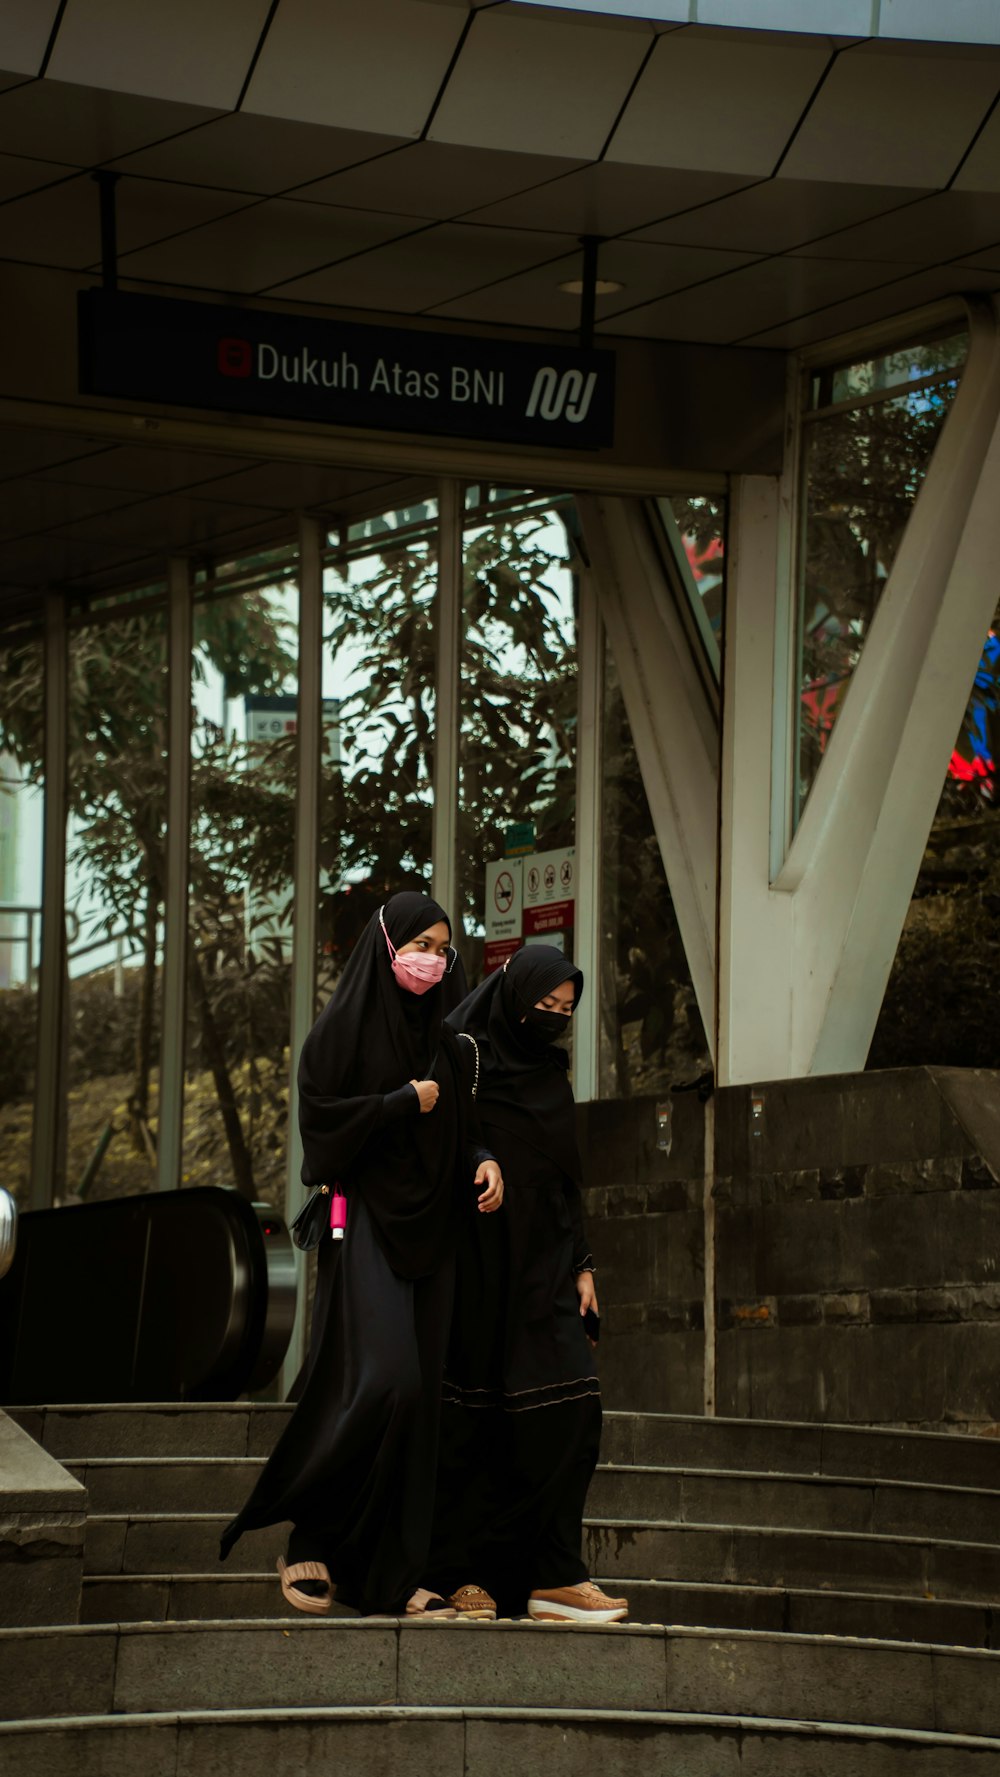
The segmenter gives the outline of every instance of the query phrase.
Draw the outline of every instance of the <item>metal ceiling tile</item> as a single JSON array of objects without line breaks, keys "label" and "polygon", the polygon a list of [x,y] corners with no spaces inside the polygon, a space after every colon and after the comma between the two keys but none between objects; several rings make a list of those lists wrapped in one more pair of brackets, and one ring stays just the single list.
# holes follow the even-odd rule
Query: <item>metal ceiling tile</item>
[{"label": "metal ceiling tile", "polygon": [[967,54],[921,54],[922,45],[907,49],[876,43],[841,53],[789,149],[781,170],[787,177],[937,188],[947,184],[997,92],[1000,79],[993,57],[974,58]]},{"label": "metal ceiling tile", "polygon": [[412,313],[429,309],[474,290],[566,253],[565,237],[460,224],[438,226],[282,287],[281,295],[289,299]]},{"label": "metal ceiling tile", "polygon": [[116,161],[116,168],[149,176],[267,195],[282,192],[386,153],[400,142],[401,138],[330,128],[241,112],[217,118],[185,134]]},{"label": "metal ceiling tile", "polygon": [[470,212],[466,219],[504,226],[539,228],[578,235],[591,232],[606,238],[629,232],[742,189],[748,182],[736,176],[600,163],[575,171],[507,201]]},{"label": "metal ceiling tile", "polygon": [[679,32],[661,37],[618,126],[607,153],[610,160],[680,168],[687,167],[741,175],[744,180],[771,175],[828,62],[830,51],[824,42],[742,42],[737,35]]},{"label": "metal ceiling tile", "polygon": [[270,8],[268,0],[174,0],[75,0],[62,16],[47,71],[51,77],[76,83],[227,109],[236,105]]},{"label": "metal ceiling tile", "polygon": [[556,17],[498,8],[478,12],[428,132],[431,140],[587,160],[598,158],[651,44],[649,27],[563,12]]},{"label": "metal ceiling tile", "polygon": [[[3,252],[6,259],[78,269],[96,266],[100,261],[99,193],[91,177],[80,173],[73,178],[7,203],[3,210]],[[200,226],[254,202],[231,193],[143,180],[123,179],[117,189],[118,244],[120,257],[136,248]]]},{"label": "metal ceiling tile", "polygon": [[47,533],[62,525],[70,525],[124,510],[134,500],[132,495],[104,488],[23,477],[16,482],[8,483],[0,507],[0,540],[15,540],[40,532]]},{"label": "metal ceiling tile", "polygon": [[635,233],[637,239],[683,242],[770,254],[780,253],[816,241],[822,242],[827,235],[914,200],[914,191],[903,188],[847,185],[780,179],[768,180],[677,217],[667,218]]},{"label": "metal ceiling tile", "polygon": [[1000,191],[1000,106],[987,121],[955,178],[953,189],[975,191]]},{"label": "metal ceiling tile", "polygon": [[35,76],[40,68],[56,18],[60,10],[60,0],[5,0],[0,13],[0,64],[13,73]]},{"label": "metal ceiling tile", "polygon": [[[242,466],[244,459],[205,452],[191,452],[173,448],[167,449],[137,444],[133,446],[105,446],[88,455],[68,462],[62,460],[48,469],[36,471],[38,478],[128,490],[138,495],[160,494],[194,486],[202,490],[225,480]],[[68,442],[64,436],[64,453]]]},{"label": "metal ceiling tile", "polygon": [[445,0],[427,0],[416,6],[412,0],[325,0],[321,7],[312,0],[281,0],[265,41],[244,102],[243,110],[347,128],[410,137],[420,136],[446,73],[466,20],[465,8]]},{"label": "metal ceiling tile", "polygon": [[0,95],[0,150],[89,168],[206,121],[213,113],[203,108],[132,95],[99,91],[46,79],[22,84]]},{"label": "metal ceiling tile", "polygon": [[399,152],[318,181],[295,192],[300,199],[395,211],[424,218],[446,220],[514,196],[573,170],[580,162],[549,157],[456,146],[432,141],[412,143]]},{"label": "metal ceiling tile", "polygon": [[0,428],[0,481],[62,468],[66,473],[66,479],[87,479],[75,472],[98,458],[112,454],[106,445],[61,432],[30,428],[7,426]]},{"label": "metal ceiling tile", "polygon": [[249,529],[258,532],[264,523],[272,528],[283,515],[278,510],[254,509],[260,516],[249,518],[249,508],[177,493],[160,498],[135,502],[114,512],[113,518],[105,515],[68,523],[61,531],[52,533],[85,543],[103,544],[118,558],[136,547],[159,555],[206,546],[225,538],[228,544],[234,535],[243,534]]},{"label": "metal ceiling tile", "polygon": [[749,265],[728,275],[626,313],[607,312],[601,326],[608,332],[651,337],[673,337],[713,343],[731,343],[866,289],[872,289],[898,276],[899,267],[890,263],[880,264],[786,258],[776,258]]},{"label": "metal ceiling tile", "polygon": [[1000,240],[1000,192],[986,193],[949,191],[930,195],[884,216],[833,234],[806,251],[817,256],[858,259],[875,258],[898,260],[906,264],[934,263],[975,254],[975,250]]},{"label": "metal ceiling tile", "polygon": [[[617,310],[713,278],[747,263],[747,256],[686,247],[673,248],[618,241],[603,245],[599,268],[601,278],[620,282],[624,289],[595,299],[599,323]],[[486,322],[575,330],[579,323],[580,297],[561,290],[561,284],[579,278],[581,269],[580,254],[575,253],[488,288],[443,304],[433,311],[436,315]]]},{"label": "metal ceiling tile", "polygon": [[408,232],[414,224],[407,218],[302,203],[289,199],[275,199],[251,206],[212,225],[142,251],[122,256],[121,270],[129,276],[245,294],[257,292]]},{"label": "metal ceiling tile", "polygon": [[0,203],[52,184],[75,174],[76,169],[70,165],[24,158],[9,154],[0,154]]},{"label": "metal ceiling tile", "polygon": [[904,326],[906,315],[921,305],[969,290],[991,291],[1000,288],[1000,273],[970,272],[968,268],[938,267],[927,269],[899,279],[879,290],[835,304],[804,317],[754,335],[749,342],[755,346],[776,346],[788,349],[817,343],[898,314]]}]

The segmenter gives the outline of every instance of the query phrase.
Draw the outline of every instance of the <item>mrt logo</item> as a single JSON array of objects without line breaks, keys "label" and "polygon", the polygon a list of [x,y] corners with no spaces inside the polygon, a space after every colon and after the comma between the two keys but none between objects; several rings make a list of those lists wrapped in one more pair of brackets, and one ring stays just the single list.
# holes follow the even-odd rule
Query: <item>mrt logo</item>
[{"label": "mrt logo", "polygon": [[252,344],[247,340],[236,337],[224,337],[219,339],[217,351],[217,368],[222,375],[233,378],[245,378],[251,376],[252,366]]}]

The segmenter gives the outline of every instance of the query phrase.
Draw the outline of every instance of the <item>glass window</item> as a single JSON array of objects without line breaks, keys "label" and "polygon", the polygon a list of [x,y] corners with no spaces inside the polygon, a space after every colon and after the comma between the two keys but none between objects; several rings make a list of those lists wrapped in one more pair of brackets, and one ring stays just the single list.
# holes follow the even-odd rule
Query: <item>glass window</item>
[{"label": "glass window", "polygon": [[4,1154],[3,1183],[26,1209],[31,1165],[34,1077],[37,1048],[38,968],[40,959],[43,821],[43,643],[37,633],[11,631],[0,639],[0,1140]]},{"label": "glass window", "polygon": [[869,1068],[931,1065],[995,1069],[1000,1067],[1000,1032],[995,1005],[995,986],[1000,952],[1000,604],[986,638],[962,726],[954,748],[896,955],[868,1060]]},{"label": "glass window", "polygon": [[406,886],[430,890],[435,700],[435,604],[437,589],[437,503],[429,500],[353,524],[342,538],[332,538],[324,572],[323,692],[327,735],[321,780],[319,926],[321,995],[328,993],[364,924],[386,895]]},{"label": "glass window", "polygon": [[[577,698],[576,634],[577,592],[574,564],[575,509],[569,497],[553,499],[481,487],[467,493],[464,566],[460,699],[461,725],[457,868],[463,956],[471,979],[479,979],[484,961],[487,864],[505,858],[507,828],[520,824],[525,871],[531,854],[565,853],[574,842]],[[572,928],[548,925],[542,908],[546,889],[541,883],[536,935],[572,951]],[[566,863],[555,859],[538,868],[555,872],[549,902],[558,907],[558,872]],[[493,947],[488,962],[501,960]]]},{"label": "glass window", "polygon": [[686,592],[701,646],[716,682],[720,681],[723,632],[725,577],[725,502],[706,496],[678,495],[656,501],[665,534]]},{"label": "glass window", "polygon": [[696,1078],[712,1064],[650,813],[614,660],[606,646],[602,762],[602,803],[600,1096],[619,1097],[657,1093],[671,1085]]},{"label": "glass window", "polygon": [[793,819],[797,823],[833,730],[940,431],[958,385],[968,343],[964,332],[812,374],[803,443],[803,526],[798,617],[798,738]]},{"label": "glass window", "polygon": [[284,1185],[296,777],[296,710],[298,609],[295,555],[285,550],[227,565],[198,583],[194,617],[188,980],[182,1183],[234,1185],[248,1196],[279,1202]]},{"label": "glass window", "polygon": [[66,1123],[62,1165],[65,1195],[93,1199],[143,1192],[155,1184],[157,1096],[160,1028],[159,973],[162,957],[166,791],[167,623],[163,594],[147,589],[130,602],[109,601],[99,617],[71,621],[68,638],[68,817],[66,841]]}]

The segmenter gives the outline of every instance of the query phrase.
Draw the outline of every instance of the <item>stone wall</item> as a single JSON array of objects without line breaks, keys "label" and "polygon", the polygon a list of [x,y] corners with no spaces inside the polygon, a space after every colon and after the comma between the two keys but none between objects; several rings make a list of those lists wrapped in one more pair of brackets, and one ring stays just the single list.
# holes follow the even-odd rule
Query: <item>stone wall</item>
[{"label": "stone wall", "polygon": [[[752,1117],[750,1088],[727,1088],[715,1098],[716,1411],[739,1416],[996,1430],[1000,1421],[1000,1074],[969,1070],[913,1069],[765,1085],[762,1118]],[[703,1110],[687,1095],[675,1100],[675,1145],[669,1157],[657,1151],[655,1107],[650,1100],[581,1106],[590,1235],[600,1269],[606,1400],[614,1406],[681,1412],[701,1411],[703,1380]]]}]

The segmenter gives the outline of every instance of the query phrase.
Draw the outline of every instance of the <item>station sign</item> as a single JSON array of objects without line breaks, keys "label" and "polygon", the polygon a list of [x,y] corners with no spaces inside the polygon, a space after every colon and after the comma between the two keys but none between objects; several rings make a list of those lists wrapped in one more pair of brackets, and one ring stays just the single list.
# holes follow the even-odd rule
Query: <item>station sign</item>
[{"label": "station sign", "polygon": [[172,299],[100,288],[81,292],[78,299],[79,387],[84,394],[342,426],[473,438],[491,442],[587,451],[612,445],[614,430],[615,360],[613,352],[344,322],[336,319]]}]

